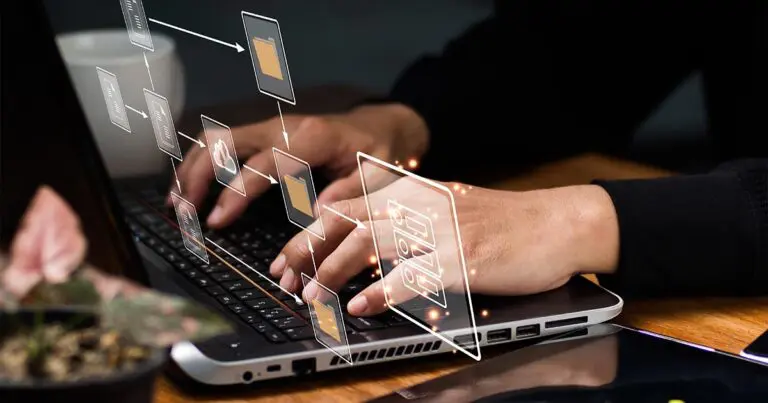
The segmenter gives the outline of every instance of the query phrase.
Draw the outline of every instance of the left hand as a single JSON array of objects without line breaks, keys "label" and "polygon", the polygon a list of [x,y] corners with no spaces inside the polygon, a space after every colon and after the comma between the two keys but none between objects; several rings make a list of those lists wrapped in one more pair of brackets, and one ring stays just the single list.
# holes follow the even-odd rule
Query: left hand
[{"label": "left hand", "polygon": [[[598,185],[576,186],[526,192],[507,192],[445,183],[449,189],[464,189],[464,193],[454,191],[460,231],[471,292],[501,295],[519,295],[543,292],[559,287],[580,271],[607,272],[615,268],[618,252],[618,226],[610,197]],[[326,235],[325,242],[301,232],[287,244],[270,269],[272,276],[281,277],[280,285],[293,293],[301,287],[301,274],[314,275],[307,239],[312,241],[319,282],[336,292],[350,279],[371,264],[371,256],[375,256],[371,226],[377,231],[392,231],[388,216],[370,223],[364,197],[335,203],[332,207],[343,214],[366,223],[366,229],[360,229],[348,221],[326,211],[321,216]],[[351,314],[365,316],[378,314],[386,310],[383,282],[379,280],[352,299],[347,308]],[[397,189],[398,201],[423,211],[427,201],[417,193]],[[449,241],[453,236],[451,220],[441,220],[448,225],[435,224],[436,244]],[[459,291],[464,286],[458,273],[450,273],[443,279],[447,291]],[[393,290],[401,281],[388,281],[390,299],[408,298],[409,291],[403,286]],[[385,255],[395,247],[385,241],[392,237],[378,235],[379,251]],[[313,297],[312,282],[304,294],[306,300]],[[378,192],[399,186],[399,180]],[[400,267],[396,265],[390,276]]]}]

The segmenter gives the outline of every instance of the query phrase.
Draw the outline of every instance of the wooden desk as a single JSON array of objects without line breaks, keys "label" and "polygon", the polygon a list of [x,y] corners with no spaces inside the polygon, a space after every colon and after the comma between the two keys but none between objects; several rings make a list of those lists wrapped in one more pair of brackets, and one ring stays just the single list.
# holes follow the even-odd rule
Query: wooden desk
[{"label": "wooden desk", "polygon": [[[163,378],[158,386],[157,403],[174,403],[202,401],[231,402],[358,402],[389,393],[394,390],[420,383],[456,370],[470,363],[469,359],[459,356],[445,356],[427,360],[413,360],[366,367],[360,371],[341,371],[300,383],[289,379],[261,387],[257,385],[248,391],[224,396],[193,396],[184,394]],[[737,353],[768,327],[768,298],[738,299],[700,299],[661,300],[627,304],[623,313],[619,318],[620,323],[648,330],[733,353]],[[594,178],[645,178],[662,176],[669,174],[662,170],[592,154],[588,154],[544,166],[520,177],[501,182],[495,187],[512,190],[524,190],[587,183]]]}]

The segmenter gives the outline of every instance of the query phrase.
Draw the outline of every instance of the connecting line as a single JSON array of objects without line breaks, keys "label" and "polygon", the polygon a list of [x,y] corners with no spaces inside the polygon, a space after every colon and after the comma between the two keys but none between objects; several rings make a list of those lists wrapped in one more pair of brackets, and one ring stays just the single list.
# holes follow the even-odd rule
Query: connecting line
[{"label": "connecting line", "polygon": [[204,238],[209,242],[217,247],[230,256],[245,267],[257,274],[261,277],[266,280],[270,283],[278,288],[285,293],[292,296],[297,304],[302,305],[303,301],[295,294],[288,291],[263,274],[256,270],[222,247],[210,239],[209,237]]},{"label": "connecting line", "polygon": [[196,143],[197,143],[200,148],[204,148],[206,147],[204,142],[202,140],[196,139],[179,131],[177,133],[183,137],[187,138],[187,139]]},{"label": "connecting line", "polygon": [[315,277],[316,281],[320,281],[317,267],[314,254],[314,250],[309,236],[307,236],[307,242],[311,257],[315,273]]},{"label": "connecting line", "polygon": [[186,33],[192,35],[196,36],[200,38],[208,40],[218,44],[223,45],[235,49],[239,53],[243,52],[244,48],[238,43],[229,43],[186,29],[167,23],[152,18],[148,18],[148,20],[154,23]]},{"label": "connecting line", "polygon": [[149,65],[148,60],[146,55],[146,51],[143,52],[144,61],[148,74],[151,86],[153,91],[155,91],[155,87],[153,81]]},{"label": "connecting line", "polygon": [[344,219],[353,223],[360,229],[366,229],[365,225],[358,219],[353,219],[350,217],[326,205],[323,205],[323,208],[335,214]]},{"label": "connecting line", "polygon": [[127,109],[133,111],[143,117],[141,118],[147,119],[148,117],[148,116],[145,112],[134,108],[126,104],[125,105],[125,106]]},{"label": "connecting line", "polygon": [[182,191],[180,183],[175,166],[174,159],[172,158],[170,158],[173,169],[174,175],[179,192],[182,193]]},{"label": "connecting line", "polygon": [[281,123],[282,127],[282,132],[287,149],[290,150],[290,145],[288,139],[288,134],[286,130],[283,115],[282,113],[280,101],[277,101],[277,104]]}]

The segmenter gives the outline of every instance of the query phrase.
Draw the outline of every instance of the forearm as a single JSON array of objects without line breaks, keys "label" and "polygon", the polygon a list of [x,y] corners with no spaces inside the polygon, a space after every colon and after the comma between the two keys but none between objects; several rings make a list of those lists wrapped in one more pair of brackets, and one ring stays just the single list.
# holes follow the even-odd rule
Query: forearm
[{"label": "forearm", "polygon": [[601,192],[595,190],[585,193],[582,199],[585,211],[593,211],[582,224],[584,236],[574,242],[575,256],[579,270],[598,273],[601,283],[627,296],[681,295],[690,294],[730,295],[765,294],[768,290],[765,249],[768,238],[768,205],[766,195],[766,161],[739,164],[731,169],[723,169],[707,174],[645,180],[613,181],[597,181]]}]

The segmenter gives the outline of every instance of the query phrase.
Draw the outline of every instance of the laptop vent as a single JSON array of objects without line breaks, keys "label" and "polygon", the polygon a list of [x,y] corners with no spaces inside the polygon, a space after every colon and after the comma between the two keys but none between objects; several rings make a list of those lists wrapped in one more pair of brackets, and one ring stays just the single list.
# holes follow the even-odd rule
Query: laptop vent
[{"label": "laptop vent", "polygon": [[[442,344],[441,341],[413,344],[403,346],[359,352],[353,353],[351,357],[353,363],[369,362],[394,357],[402,357],[410,355],[439,350]],[[330,366],[347,365],[345,361],[341,360],[338,356],[333,356],[330,362]]]}]

